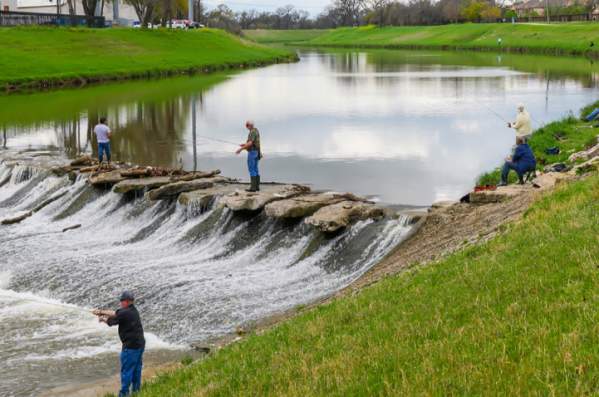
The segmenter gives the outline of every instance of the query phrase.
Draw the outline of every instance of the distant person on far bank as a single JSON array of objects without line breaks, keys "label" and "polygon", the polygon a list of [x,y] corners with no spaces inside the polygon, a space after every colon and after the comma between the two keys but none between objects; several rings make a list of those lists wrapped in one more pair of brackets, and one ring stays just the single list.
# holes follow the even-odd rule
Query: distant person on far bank
[{"label": "distant person on far bank", "polygon": [[516,138],[523,138],[527,142],[532,134],[531,117],[529,113],[526,110],[523,104],[519,104],[517,110],[516,122],[508,123],[508,128],[513,128],[516,132]]},{"label": "distant person on far bank", "polygon": [[120,308],[116,311],[96,309],[91,312],[98,317],[100,322],[103,322],[110,326],[118,325],[118,331],[120,339],[122,343],[122,350],[120,354],[121,374],[121,388],[119,393],[119,397],[130,396],[130,387],[133,393],[138,392],[141,386],[142,372],[142,359],[145,347],[145,342],[144,333],[139,313],[134,304],[134,297],[132,293],[128,291],[124,291],[120,297]]},{"label": "distant person on far bank", "polygon": [[260,134],[252,121],[247,121],[245,125],[249,132],[246,142],[240,145],[239,149],[235,153],[239,154],[244,150],[248,151],[247,160],[247,164],[251,182],[250,188],[245,191],[252,192],[256,192],[260,190],[260,175],[258,166],[259,162],[262,157],[260,138]]},{"label": "distant person on far bank", "polygon": [[500,186],[506,186],[508,183],[508,177],[510,170],[516,171],[520,184],[524,184],[524,176],[527,172],[535,170],[536,166],[536,160],[534,154],[524,138],[520,137],[516,137],[516,143],[517,145],[512,156],[507,158],[502,169]]},{"label": "distant person on far bank", "polygon": [[98,124],[94,127],[94,132],[96,136],[98,144],[98,157],[100,165],[103,163],[104,154],[106,155],[107,161],[110,165],[111,157],[111,153],[110,140],[112,133],[110,129],[106,123],[106,117],[101,117]]}]

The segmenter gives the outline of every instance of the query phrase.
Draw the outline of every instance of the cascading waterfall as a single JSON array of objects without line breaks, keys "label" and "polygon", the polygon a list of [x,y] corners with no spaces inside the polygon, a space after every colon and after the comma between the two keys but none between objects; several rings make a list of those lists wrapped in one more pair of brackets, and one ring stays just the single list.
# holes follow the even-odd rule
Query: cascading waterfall
[{"label": "cascading waterfall", "polygon": [[[102,367],[97,361],[120,348],[115,332],[98,323],[83,309],[94,307],[114,307],[117,294],[125,288],[135,291],[148,336],[148,351],[174,349],[229,333],[240,325],[326,296],[349,284],[377,262],[402,240],[410,229],[406,218],[358,222],[342,234],[326,236],[302,222],[283,222],[258,214],[238,215],[219,205],[217,200],[206,208],[183,206],[174,200],[151,202],[143,198],[99,190],[87,184],[84,177],[71,182],[68,176],[58,177],[43,169],[29,166],[0,164],[0,181],[10,175],[10,181],[0,188],[0,218],[33,208],[38,203],[60,193],[65,194],[20,224],[0,226],[0,345],[0,371],[31,383],[31,391],[39,388],[47,368],[55,362],[70,365],[80,370]],[[7,392],[14,386],[11,381],[0,381],[0,394]],[[80,223],[82,228],[63,233],[62,229]],[[37,372],[23,373],[35,367]]]}]

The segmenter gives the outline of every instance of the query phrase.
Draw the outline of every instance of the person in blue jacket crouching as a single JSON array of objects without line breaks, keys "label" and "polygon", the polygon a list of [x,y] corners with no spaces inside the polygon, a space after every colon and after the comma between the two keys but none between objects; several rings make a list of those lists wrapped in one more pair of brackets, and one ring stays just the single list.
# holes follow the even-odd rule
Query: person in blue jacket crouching
[{"label": "person in blue jacket crouching", "polygon": [[507,185],[508,177],[510,170],[515,170],[518,175],[520,184],[524,183],[523,177],[525,173],[534,170],[536,167],[536,159],[531,149],[523,138],[518,137],[516,141],[517,146],[512,157],[507,159],[502,168],[501,179],[499,186],[503,186]]}]

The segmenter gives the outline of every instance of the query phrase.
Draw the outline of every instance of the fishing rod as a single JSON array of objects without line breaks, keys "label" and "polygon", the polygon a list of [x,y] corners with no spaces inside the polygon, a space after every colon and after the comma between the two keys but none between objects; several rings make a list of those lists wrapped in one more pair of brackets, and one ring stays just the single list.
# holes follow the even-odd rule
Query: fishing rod
[{"label": "fishing rod", "polygon": [[[483,104],[483,105],[486,109],[492,113],[501,120],[511,125],[513,123],[509,121],[500,114],[487,105]],[[544,125],[531,115],[530,116],[532,121],[533,121],[542,127]]]}]

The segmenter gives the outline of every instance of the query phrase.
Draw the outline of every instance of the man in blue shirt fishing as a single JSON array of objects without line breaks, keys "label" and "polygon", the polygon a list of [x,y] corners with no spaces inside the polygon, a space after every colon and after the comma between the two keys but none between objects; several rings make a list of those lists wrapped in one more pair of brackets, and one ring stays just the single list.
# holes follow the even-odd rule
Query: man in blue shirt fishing
[{"label": "man in blue shirt fishing", "polygon": [[502,169],[500,186],[507,186],[508,177],[510,170],[515,170],[518,175],[520,184],[524,183],[523,177],[525,173],[536,169],[536,159],[531,149],[526,142],[525,137],[517,137],[516,142],[517,145],[512,156],[506,160]]},{"label": "man in blue shirt fishing", "polygon": [[240,145],[239,149],[235,153],[240,154],[242,150],[247,150],[248,154],[247,158],[247,162],[251,183],[250,188],[245,191],[256,192],[260,190],[260,175],[258,167],[259,160],[263,157],[262,156],[260,141],[260,134],[252,121],[247,121],[245,125],[249,132],[246,142]]}]

